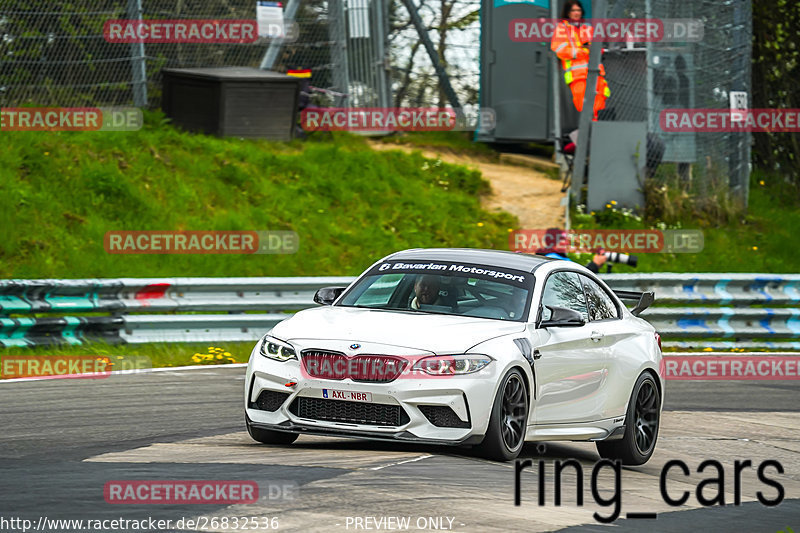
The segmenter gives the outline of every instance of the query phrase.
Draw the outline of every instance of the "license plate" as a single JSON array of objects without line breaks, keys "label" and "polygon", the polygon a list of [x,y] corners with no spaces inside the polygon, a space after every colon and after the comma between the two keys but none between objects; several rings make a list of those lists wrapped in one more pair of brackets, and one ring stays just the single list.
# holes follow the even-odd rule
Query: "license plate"
[{"label": "license plate", "polygon": [[323,398],[341,400],[364,402],[372,402],[372,393],[362,392],[347,391],[328,389],[322,389]]}]

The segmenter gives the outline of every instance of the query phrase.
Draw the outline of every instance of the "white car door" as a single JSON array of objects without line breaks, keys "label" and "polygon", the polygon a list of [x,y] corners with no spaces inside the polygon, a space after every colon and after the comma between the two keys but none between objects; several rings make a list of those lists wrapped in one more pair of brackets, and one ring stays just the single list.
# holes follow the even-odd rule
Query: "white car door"
[{"label": "white car door", "polygon": [[627,320],[622,319],[621,310],[605,289],[598,283],[588,276],[580,274],[587,300],[591,329],[596,332],[600,332],[602,336],[597,347],[603,349],[606,359],[607,376],[606,389],[603,393],[603,402],[604,408],[599,417],[604,419],[621,416],[625,414],[632,387],[637,377],[639,361],[637,355],[641,353],[642,347],[638,345],[638,333]]},{"label": "white car door", "polygon": [[549,275],[545,283],[541,298],[542,320],[550,319],[550,311],[547,306],[554,306],[575,310],[583,316],[586,324],[580,327],[558,327],[538,328],[533,332],[536,385],[537,390],[533,420],[534,424],[549,424],[593,421],[601,418],[606,398],[608,344],[601,327],[588,321],[589,315],[585,293],[578,273],[573,271],[557,271]]}]

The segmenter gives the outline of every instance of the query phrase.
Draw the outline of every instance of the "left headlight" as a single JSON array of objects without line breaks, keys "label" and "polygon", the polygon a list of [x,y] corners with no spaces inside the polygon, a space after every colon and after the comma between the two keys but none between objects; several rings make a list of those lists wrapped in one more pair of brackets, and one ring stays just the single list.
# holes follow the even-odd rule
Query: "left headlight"
[{"label": "left headlight", "polygon": [[493,360],[490,356],[482,354],[461,354],[457,355],[452,355],[432,356],[421,359],[414,365],[414,369],[424,372],[430,375],[460,375],[478,372],[490,364]]},{"label": "left headlight", "polygon": [[296,351],[288,342],[282,341],[274,337],[267,335],[262,339],[259,351],[262,356],[278,361],[282,362],[293,359],[297,359]]}]

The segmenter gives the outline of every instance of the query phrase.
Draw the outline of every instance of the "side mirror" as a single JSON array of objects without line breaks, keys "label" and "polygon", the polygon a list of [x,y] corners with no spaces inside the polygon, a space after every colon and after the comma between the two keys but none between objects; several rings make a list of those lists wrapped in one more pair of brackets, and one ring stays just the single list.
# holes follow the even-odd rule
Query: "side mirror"
[{"label": "side mirror", "polygon": [[326,287],[318,290],[315,294],[313,300],[317,303],[323,305],[332,305],[335,300],[343,293],[346,287]]},{"label": "side mirror", "polygon": [[539,325],[540,328],[555,327],[580,327],[585,325],[585,321],[582,315],[578,312],[571,309],[554,306],[547,306],[551,311],[550,319],[541,321]]}]

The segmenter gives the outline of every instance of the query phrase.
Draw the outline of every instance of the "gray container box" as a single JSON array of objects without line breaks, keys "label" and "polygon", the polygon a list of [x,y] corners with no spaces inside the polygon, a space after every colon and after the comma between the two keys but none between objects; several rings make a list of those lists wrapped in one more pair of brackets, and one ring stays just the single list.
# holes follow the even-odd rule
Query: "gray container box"
[{"label": "gray container box", "polygon": [[253,68],[237,67],[217,68],[163,69],[163,85],[162,108],[165,113],[176,124],[188,130],[221,136],[251,137],[285,141],[293,138],[297,117],[299,79],[282,74]]},{"label": "gray container box", "polygon": [[496,115],[496,127],[492,131],[479,133],[477,140],[487,142],[515,142],[537,140],[552,139],[553,117],[548,105],[552,100],[550,92],[551,59],[550,42],[521,43],[513,41],[509,32],[513,19],[549,17],[549,9],[529,4],[502,4],[497,7],[493,0],[483,0],[481,6],[482,27],[480,60],[481,70],[480,107],[493,109]]}]

